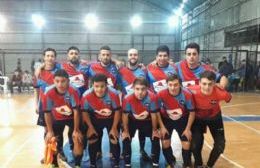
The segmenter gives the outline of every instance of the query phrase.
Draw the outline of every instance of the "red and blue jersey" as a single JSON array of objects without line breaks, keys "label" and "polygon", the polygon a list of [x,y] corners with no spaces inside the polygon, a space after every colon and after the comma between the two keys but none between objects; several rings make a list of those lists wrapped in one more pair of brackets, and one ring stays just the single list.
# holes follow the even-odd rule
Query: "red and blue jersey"
[{"label": "red and blue jersey", "polygon": [[208,70],[208,71],[212,71],[216,73],[217,77],[216,81],[217,80],[221,77],[219,73],[217,73],[211,68],[212,67],[203,63],[202,62],[200,66],[196,67],[198,68],[190,69],[188,66],[188,64],[186,60],[179,61],[181,62],[176,63],[177,69],[178,74],[182,81],[183,85],[183,86],[194,85],[199,83],[200,78],[200,74]]},{"label": "red and blue jersey", "polygon": [[104,96],[102,97],[97,97],[95,93],[93,88],[88,89],[83,95],[82,99],[81,100],[81,108],[82,112],[87,112],[91,115],[99,119],[106,119],[113,118],[114,114],[114,112],[120,110],[121,108],[120,102],[119,93],[118,91],[111,87],[108,87],[106,92]]},{"label": "red and blue jersey", "polygon": [[128,113],[133,119],[140,120],[149,120],[150,118],[150,114],[153,113],[159,112],[158,100],[155,94],[149,91],[148,91],[146,96],[141,100],[137,99],[134,93],[127,95],[123,100],[123,111],[124,113]]},{"label": "red and blue jersey", "polygon": [[147,73],[146,69],[138,67],[139,68],[133,69],[133,70],[127,67],[123,67],[119,69],[120,79],[121,79],[120,81],[122,88],[123,93],[125,94],[129,94],[133,92],[132,83],[133,85],[134,80],[138,77],[142,77],[146,79],[147,79]]},{"label": "red and blue jersey", "polygon": [[47,113],[52,113],[54,120],[58,121],[65,120],[69,120],[73,119],[73,109],[78,109],[80,104],[79,92],[78,92],[76,88],[74,88],[71,86],[70,85],[68,89],[64,94],[60,94],[57,90],[55,86],[54,85],[47,88],[45,93],[43,97],[43,111]]},{"label": "red and blue jersey", "polygon": [[230,101],[232,97],[230,93],[227,92],[227,91],[216,86],[215,85],[211,95],[204,95],[201,91],[201,89],[199,85],[193,85],[195,86],[190,86],[189,88],[193,94],[195,105],[196,109],[195,107],[196,117],[199,118],[206,119],[213,118],[222,111],[221,110],[219,103],[219,102],[223,100],[226,102],[228,102]]},{"label": "red and blue jersey", "polygon": [[81,62],[77,65],[75,66],[70,63],[71,62],[63,63],[62,65],[64,70],[69,74],[70,80],[70,84],[74,86],[74,87],[78,89],[81,95],[88,89],[88,65],[86,61],[82,61],[81,59]]},{"label": "red and blue jersey", "polygon": [[62,68],[61,64],[57,63],[55,63],[55,65],[53,69],[51,70],[46,70],[42,69],[37,77],[35,77],[33,84],[35,88],[39,88],[39,93],[38,110],[41,111],[42,111],[42,97],[44,93],[46,88],[54,83],[54,75],[57,70],[62,69]]},{"label": "red and blue jersey", "polygon": [[164,117],[169,118],[173,120],[177,120],[181,118],[181,117],[185,117],[188,116],[189,112],[194,111],[195,107],[194,106],[193,96],[191,92],[187,89],[185,88],[181,88],[180,92],[178,95],[174,96],[171,95],[168,89],[165,89],[159,92],[157,96],[158,96],[159,106],[160,104],[161,110],[161,115]]},{"label": "red and blue jersey", "polygon": [[177,70],[175,66],[176,65],[169,64],[165,67],[158,67],[160,66],[150,64],[150,65],[147,66],[148,76],[148,78],[150,85],[153,89],[153,91],[158,92],[161,90],[165,89],[167,87],[166,80],[168,76],[175,74],[177,74]]},{"label": "red and blue jersey", "polygon": [[92,77],[96,75],[97,74],[104,74],[107,78],[108,85],[115,88],[117,87],[117,83],[120,81],[119,74],[118,70],[115,64],[113,63],[111,63],[107,66],[106,67],[102,66],[100,62],[94,62],[96,63],[92,63],[89,65],[89,69],[88,73],[89,77]]}]

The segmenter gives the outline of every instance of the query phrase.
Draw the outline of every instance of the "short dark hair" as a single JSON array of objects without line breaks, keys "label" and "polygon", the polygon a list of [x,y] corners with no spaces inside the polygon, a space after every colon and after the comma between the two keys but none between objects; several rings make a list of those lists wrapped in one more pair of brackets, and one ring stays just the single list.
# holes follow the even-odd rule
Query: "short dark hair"
[{"label": "short dark hair", "polygon": [[46,52],[50,51],[54,52],[54,56],[57,57],[57,53],[55,49],[51,48],[48,48],[43,51],[43,56],[45,56]]},{"label": "short dark hair", "polygon": [[167,52],[168,56],[170,53],[170,51],[168,46],[166,45],[161,45],[157,47],[156,51],[156,55],[158,55],[159,52]]},{"label": "short dark hair", "polygon": [[79,48],[75,46],[72,46],[67,49],[67,53],[69,53],[70,50],[75,50],[79,52],[80,52]]},{"label": "short dark hair", "polygon": [[136,84],[147,86],[145,87],[149,87],[149,83],[148,82],[145,78],[141,77],[137,77],[137,79],[136,77],[133,83],[133,86],[138,85]]},{"label": "short dark hair", "polygon": [[182,81],[180,77],[176,74],[171,74],[173,75],[169,75],[166,80],[167,83],[170,81],[178,80],[181,85],[182,83]]},{"label": "short dark hair", "polygon": [[63,77],[69,79],[69,75],[68,74],[64,69],[59,69],[61,70],[57,70],[54,74],[54,78],[57,77]]},{"label": "short dark hair", "polygon": [[208,80],[215,81],[216,79],[216,75],[213,71],[209,71],[207,70],[203,72],[200,74],[200,80],[203,78],[207,78]]},{"label": "short dark hair", "polygon": [[193,48],[197,50],[198,54],[200,53],[200,48],[199,44],[198,44],[194,42],[192,43],[188,43],[190,44],[186,45],[185,50],[185,54],[188,48]]},{"label": "short dark hair", "polygon": [[107,77],[103,74],[97,74],[93,76],[92,79],[92,84],[94,84],[94,82],[105,82],[107,85]]},{"label": "short dark hair", "polygon": [[106,50],[111,51],[111,48],[110,47],[106,45],[107,46],[103,46],[100,48],[100,52],[102,50]]}]

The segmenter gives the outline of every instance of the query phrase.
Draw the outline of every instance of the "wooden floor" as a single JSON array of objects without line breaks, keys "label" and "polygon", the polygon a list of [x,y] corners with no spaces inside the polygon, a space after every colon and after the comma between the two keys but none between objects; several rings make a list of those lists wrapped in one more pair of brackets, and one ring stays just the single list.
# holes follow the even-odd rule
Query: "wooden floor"
[{"label": "wooden floor", "polygon": [[[0,96],[0,168],[38,168],[43,167],[39,161],[43,155],[43,130],[35,125],[37,117],[34,110],[35,109],[33,95],[23,95],[4,96]],[[260,167],[260,95],[251,93],[244,94],[240,93],[241,94],[234,94],[232,102],[228,104],[223,104],[223,109],[222,107],[225,122],[226,148],[225,152],[218,161],[215,167],[218,168],[255,168]],[[208,154],[212,146],[212,140],[211,138],[207,133],[203,151],[204,155]],[[207,157],[203,159],[206,161]]]}]

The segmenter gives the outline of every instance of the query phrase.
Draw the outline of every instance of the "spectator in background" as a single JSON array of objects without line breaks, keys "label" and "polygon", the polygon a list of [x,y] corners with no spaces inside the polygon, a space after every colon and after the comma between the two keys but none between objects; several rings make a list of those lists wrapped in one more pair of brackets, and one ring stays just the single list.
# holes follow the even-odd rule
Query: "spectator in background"
[{"label": "spectator in background", "polygon": [[3,74],[1,70],[0,71],[0,76],[3,76]]},{"label": "spectator in background", "polygon": [[33,58],[31,62],[31,71],[33,75],[35,71],[34,67],[35,63],[35,59]]},{"label": "spectator in background", "polygon": [[22,75],[20,70],[18,69],[17,68],[14,72],[14,74],[13,74],[10,82],[9,83],[9,88],[11,93],[13,93],[13,87],[17,86],[18,88],[18,92],[21,93],[22,79]]},{"label": "spectator in background", "polygon": [[26,86],[28,91],[30,90],[30,86],[32,86],[32,76],[26,69],[22,77],[22,78],[23,89],[24,91]]},{"label": "spectator in background", "polygon": [[256,68],[255,74],[256,84],[256,89],[259,89],[260,91],[260,62],[259,60],[258,65]]},{"label": "spectator in background", "polygon": [[222,63],[227,62],[227,58],[224,56],[223,55],[222,60],[223,61],[219,62],[218,67],[219,70],[220,68],[220,67],[224,64]]},{"label": "spectator in background", "polygon": [[219,68],[218,66],[219,70],[219,73],[226,76],[227,77],[233,73],[233,65],[226,60],[226,57],[223,57],[223,61],[219,63]]}]

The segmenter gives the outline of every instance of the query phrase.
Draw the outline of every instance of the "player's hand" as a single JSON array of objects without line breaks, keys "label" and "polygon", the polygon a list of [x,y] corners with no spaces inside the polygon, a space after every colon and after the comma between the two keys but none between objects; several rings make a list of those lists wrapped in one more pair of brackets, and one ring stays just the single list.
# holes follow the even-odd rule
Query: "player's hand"
[{"label": "player's hand", "polygon": [[153,130],[152,135],[152,140],[156,139],[154,138],[159,138],[160,140],[160,134],[158,130]]},{"label": "player's hand", "polygon": [[190,130],[189,129],[185,129],[182,134],[182,136],[185,136],[188,140],[189,141],[193,140],[192,139],[192,134]]},{"label": "player's hand", "polygon": [[81,132],[77,130],[74,130],[72,135],[73,139],[77,140],[78,142],[82,144],[83,142],[83,137]]},{"label": "player's hand", "polygon": [[87,138],[89,138],[93,136],[96,136],[97,138],[98,134],[94,128],[92,127],[93,128],[88,128],[87,133]]},{"label": "player's hand", "polygon": [[168,130],[164,127],[163,126],[160,130],[160,134],[162,139],[165,139],[166,135],[170,135],[169,134]]},{"label": "player's hand", "polygon": [[109,137],[110,136],[115,140],[117,141],[119,137],[119,134],[117,129],[116,128],[112,128],[109,133]]},{"label": "player's hand", "polygon": [[225,89],[225,86],[223,86],[219,83],[216,83],[216,86],[221,89]]},{"label": "player's hand", "polygon": [[48,143],[49,143],[54,136],[54,133],[52,131],[48,131],[45,138],[45,142]]},{"label": "player's hand", "polygon": [[123,131],[121,135],[122,136],[122,140],[124,140],[128,138],[129,138],[130,141],[130,138],[131,140],[130,135],[128,131]]}]

